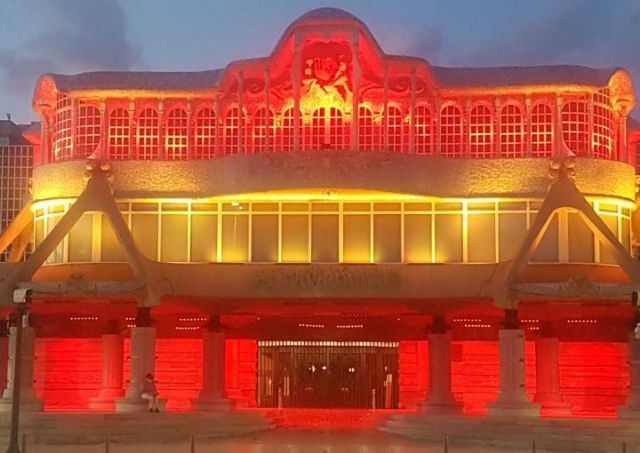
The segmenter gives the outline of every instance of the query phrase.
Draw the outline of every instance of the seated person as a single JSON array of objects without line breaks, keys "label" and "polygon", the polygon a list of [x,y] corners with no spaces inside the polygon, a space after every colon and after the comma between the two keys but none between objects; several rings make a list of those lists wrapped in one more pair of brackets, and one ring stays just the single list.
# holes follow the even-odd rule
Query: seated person
[{"label": "seated person", "polygon": [[148,373],[145,378],[142,389],[141,398],[148,400],[148,412],[159,412],[158,401],[158,394],[153,374]]}]

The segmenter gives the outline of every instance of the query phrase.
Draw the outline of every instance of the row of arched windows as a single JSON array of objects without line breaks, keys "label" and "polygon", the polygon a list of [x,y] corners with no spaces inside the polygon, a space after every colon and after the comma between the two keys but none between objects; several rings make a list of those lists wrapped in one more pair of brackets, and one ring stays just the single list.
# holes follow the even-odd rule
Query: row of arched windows
[{"label": "row of arched windows", "polygon": [[[367,151],[411,152],[455,158],[460,157],[482,158],[501,157],[552,157],[554,150],[554,116],[550,107],[543,103],[532,105],[530,119],[519,105],[508,103],[502,106],[497,115],[487,104],[477,104],[470,108],[466,122],[463,108],[448,102],[440,111],[438,119],[429,105],[415,106],[413,118],[394,104],[387,107],[386,115],[376,115],[368,105],[359,105],[356,149]],[[183,107],[167,110],[162,121],[158,110],[151,107],[141,109],[133,119],[128,109],[120,107],[111,109],[106,120],[106,145],[99,148],[110,159],[170,160],[209,159],[217,155],[251,154],[272,151],[290,151],[294,150],[295,116],[293,108],[289,108],[277,115],[268,108],[259,108],[250,117],[237,106],[232,106],[218,119],[214,107],[205,107],[195,110],[191,118]],[[566,147],[576,155],[587,156],[592,151],[594,157],[614,159],[615,130],[607,92],[594,96],[593,111],[589,112],[587,98],[564,102],[561,112],[562,134]],[[101,132],[102,122],[99,108],[79,102],[73,117],[71,100],[59,95],[55,113],[53,132],[53,159],[58,161],[91,156],[103,139]],[[351,119],[347,120],[343,111],[336,107],[319,107],[310,116],[301,120],[299,143],[302,150],[343,150],[352,148]],[[594,116],[590,135],[590,114]]]}]

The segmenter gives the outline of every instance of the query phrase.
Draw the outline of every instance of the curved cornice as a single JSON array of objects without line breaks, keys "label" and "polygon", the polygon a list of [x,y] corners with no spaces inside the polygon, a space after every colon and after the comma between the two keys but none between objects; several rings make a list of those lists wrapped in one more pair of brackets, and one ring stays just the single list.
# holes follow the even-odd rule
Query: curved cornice
[{"label": "curved cornice", "polygon": [[[234,156],[204,161],[111,161],[111,168],[114,176],[113,189],[117,198],[198,198],[274,192],[301,191],[334,191],[342,189],[350,191],[371,191],[443,198],[542,198],[548,192],[550,161],[545,159],[453,159],[403,154],[364,152],[300,152],[296,153],[270,153]],[[577,188],[586,196],[611,197],[635,201],[635,175],[633,167],[621,162],[577,157],[575,162]],[[84,177],[86,165],[84,161],[71,161],[40,166],[33,170],[33,201],[61,198],[76,198],[85,187]]]}]

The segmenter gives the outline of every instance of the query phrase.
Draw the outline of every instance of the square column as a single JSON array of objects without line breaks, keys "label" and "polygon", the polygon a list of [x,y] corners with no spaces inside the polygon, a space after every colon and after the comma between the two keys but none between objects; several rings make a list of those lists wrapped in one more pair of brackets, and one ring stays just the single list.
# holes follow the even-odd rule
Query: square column
[{"label": "square column", "polygon": [[537,389],[534,398],[534,402],[541,404],[542,410],[548,413],[548,415],[565,416],[570,416],[572,413],[570,404],[563,401],[560,389],[559,346],[559,342],[558,338],[544,336],[535,340],[536,366],[536,381]]},{"label": "square column", "polygon": [[231,409],[234,406],[233,401],[227,398],[225,386],[225,347],[226,335],[220,321],[218,316],[212,316],[209,323],[208,330],[204,332],[203,337],[202,372],[202,388],[199,398],[192,401],[192,408],[197,411],[207,411]]},{"label": "square column", "polygon": [[445,415],[458,414],[462,413],[462,404],[455,399],[451,389],[451,336],[446,332],[447,328],[442,317],[435,317],[433,323],[433,332],[428,336],[429,354],[429,387],[426,401],[422,405],[422,411],[429,414],[438,414]]},{"label": "square column", "polygon": [[112,410],[116,399],[121,398],[125,395],[123,387],[124,340],[120,334],[106,334],[102,336],[102,377],[101,388],[97,396],[89,400],[89,408],[99,410]]},{"label": "square column", "polygon": [[147,410],[148,403],[140,397],[146,373],[154,373],[155,367],[156,339],[156,329],[153,327],[146,326],[144,327],[135,327],[131,328],[131,352],[130,381],[124,398],[116,399],[116,412],[142,412]]},{"label": "square column", "polygon": [[526,392],[525,359],[525,338],[524,331],[518,328],[517,314],[516,310],[506,310],[505,328],[499,331],[500,386],[497,400],[493,403],[487,405],[489,414],[499,416],[540,416],[540,405],[531,402]]},{"label": "square column", "polygon": [[500,387],[497,401],[488,405],[489,415],[508,416],[538,416],[540,412],[540,405],[531,403],[525,389],[525,341],[524,332],[519,329],[504,329],[499,331],[500,361]]},{"label": "square column", "polygon": [[640,339],[636,338],[636,334],[632,331],[628,335],[629,358],[629,370],[630,380],[629,393],[625,404],[616,408],[620,418],[627,419],[640,419]]},{"label": "square column", "polygon": [[[35,327],[23,326],[22,334],[21,369],[20,376],[21,385],[20,392],[20,403],[21,411],[42,411],[44,407],[43,401],[36,396],[33,383],[34,383],[33,366],[35,342]],[[7,384],[0,400],[0,411],[8,412],[11,411],[11,405],[13,397],[14,379],[14,371],[16,356],[16,327],[10,327],[7,379]]]}]

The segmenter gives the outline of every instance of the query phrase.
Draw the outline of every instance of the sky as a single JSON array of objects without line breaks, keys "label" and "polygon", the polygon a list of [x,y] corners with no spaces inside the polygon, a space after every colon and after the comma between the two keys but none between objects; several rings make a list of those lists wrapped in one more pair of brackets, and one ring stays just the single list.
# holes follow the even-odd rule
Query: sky
[{"label": "sky", "polygon": [[[0,42],[0,119],[8,112],[17,123],[38,120],[31,108],[31,97],[37,78],[44,72],[72,73],[97,70],[137,70],[184,71],[220,68],[234,60],[268,55],[289,23],[308,10],[328,6],[344,9],[364,20],[386,53],[421,56],[432,64],[444,66],[482,66],[560,64],[580,64],[599,68],[621,66],[630,69],[640,92],[640,0],[404,0],[334,1],[330,3],[306,0],[0,0],[2,31]],[[637,108],[633,116],[640,118]]]}]

